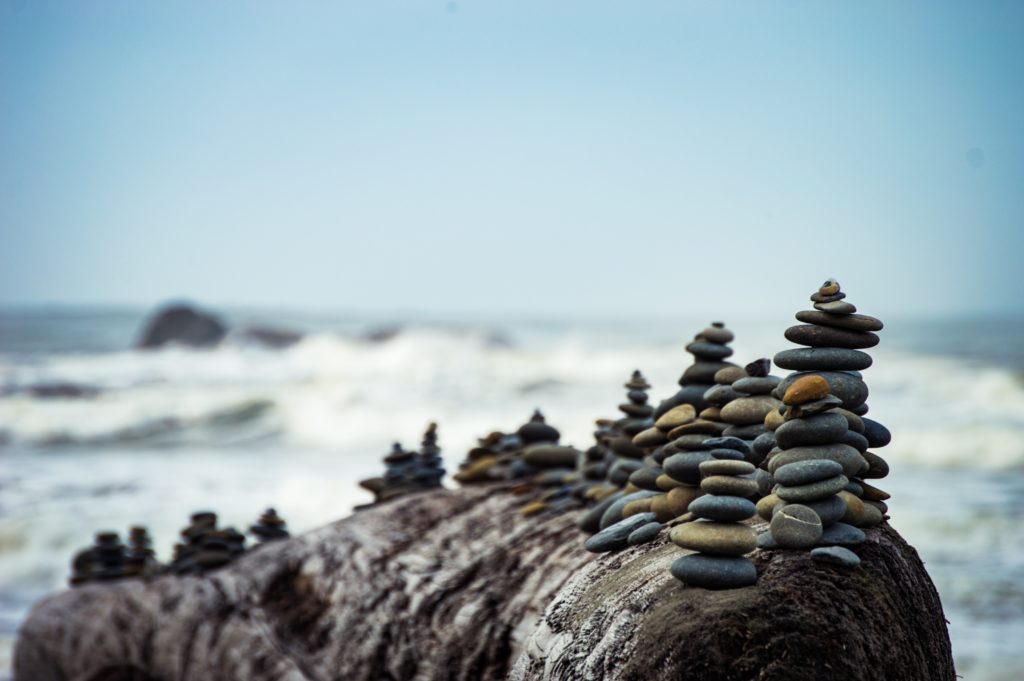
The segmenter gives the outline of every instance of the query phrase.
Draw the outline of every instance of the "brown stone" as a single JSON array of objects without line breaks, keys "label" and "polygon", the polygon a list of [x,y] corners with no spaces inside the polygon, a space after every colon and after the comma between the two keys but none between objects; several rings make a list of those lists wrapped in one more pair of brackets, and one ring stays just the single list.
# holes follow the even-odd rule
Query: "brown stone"
[{"label": "brown stone", "polygon": [[774,409],[765,416],[764,423],[765,427],[770,431],[774,431],[786,421],[784,415],[779,412],[778,409]]},{"label": "brown stone", "polygon": [[683,404],[675,407],[666,412],[655,421],[655,426],[664,431],[670,431],[677,427],[694,421],[696,417],[696,412],[694,407],[689,404]]},{"label": "brown stone", "polygon": [[670,490],[666,496],[668,506],[672,514],[672,518],[686,513],[690,503],[704,493],[700,488],[687,486],[680,486]]},{"label": "brown stone", "polygon": [[797,405],[820,399],[829,394],[830,387],[826,379],[816,374],[812,374],[800,378],[793,382],[785,392],[783,398],[783,402],[787,405]]},{"label": "brown stone", "polygon": [[780,405],[780,401],[769,395],[759,395],[748,397],[744,397],[731,401],[722,408],[721,415],[722,421],[734,425],[744,425],[761,424],[769,412],[777,409]]},{"label": "brown stone", "polygon": [[629,517],[641,513],[650,512],[652,509],[652,504],[654,497],[647,497],[649,498],[640,499],[632,501],[625,505],[622,514],[623,518]]},{"label": "brown stone", "polygon": [[718,370],[714,375],[714,383],[721,385],[730,385],[737,380],[747,376],[745,369],[737,366],[731,366]]},{"label": "brown stone", "polygon": [[706,493],[720,495],[731,495],[745,497],[753,496],[758,493],[759,488],[756,480],[748,478],[743,478],[731,476],[713,475],[701,479],[701,489]]},{"label": "brown stone", "polygon": [[715,555],[729,555],[734,556],[743,555],[756,549],[756,531],[744,524],[699,520],[674,527],[670,532],[670,541],[683,548]]},{"label": "brown stone", "polygon": [[764,521],[770,521],[776,506],[784,502],[775,494],[770,494],[760,499],[756,504],[756,512]]},{"label": "brown stone", "polygon": [[864,505],[861,499],[850,492],[844,490],[837,494],[845,501],[847,509],[840,521],[852,525],[859,526],[864,517]]},{"label": "brown stone", "polygon": [[663,494],[651,498],[650,511],[656,514],[658,521],[663,523],[669,521],[677,515],[672,509],[667,498],[667,494]]},{"label": "brown stone", "polygon": [[642,431],[633,437],[633,444],[639,447],[646,448],[651,448],[659,446],[668,442],[665,432],[655,427],[653,427]]},{"label": "brown stone", "polygon": [[525,516],[533,516],[543,511],[548,507],[545,501],[534,501],[525,505],[522,509],[521,513]]}]

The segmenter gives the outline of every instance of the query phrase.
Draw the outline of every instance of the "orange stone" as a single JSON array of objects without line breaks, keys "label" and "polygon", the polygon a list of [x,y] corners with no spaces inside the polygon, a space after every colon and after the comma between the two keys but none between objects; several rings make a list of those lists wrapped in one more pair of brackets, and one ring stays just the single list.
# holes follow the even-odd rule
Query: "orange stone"
[{"label": "orange stone", "polygon": [[819,375],[813,374],[798,379],[788,387],[783,397],[783,402],[787,405],[798,405],[823,398],[829,394],[830,388],[826,379]]}]

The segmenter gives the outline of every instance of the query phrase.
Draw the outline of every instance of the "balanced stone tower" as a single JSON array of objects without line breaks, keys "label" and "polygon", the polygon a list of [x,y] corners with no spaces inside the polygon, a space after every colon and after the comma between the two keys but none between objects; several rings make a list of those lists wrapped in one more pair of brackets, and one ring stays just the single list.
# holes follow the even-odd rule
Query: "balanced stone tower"
[{"label": "balanced stone tower", "polygon": [[129,554],[127,549],[116,532],[96,532],[94,544],[76,554],[72,561],[72,574],[69,579],[69,583],[74,587],[88,582],[105,581],[131,576],[132,572],[129,567]]},{"label": "balanced stone tower", "polygon": [[257,537],[259,544],[264,544],[271,541],[288,538],[290,535],[285,520],[278,514],[274,508],[267,508],[259,518],[257,522],[249,528],[250,533]]},{"label": "balanced stone tower", "polygon": [[414,480],[420,487],[427,488],[440,487],[445,472],[441,455],[441,450],[438,445],[437,422],[431,422],[424,434],[421,444],[420,452],[414,474]]},{"label": "balanced stone tower", "polygon": [[142,526],[132,526],[129,531],[129,549],[127,567],[128,572],[135,576],[148,576],[159,574],[162,569],[156,558],[155,552],[152,546],[152,540],[146,528]]},{"label": "balanced stone tower", "polygon": [[755,515],[755,504],[747,498],[757,493],[757,482],[749,477],[755,470],[754,465],[744,460],[711,458],[699,464],[701,478],[701,489],[705,494],[689,504],[689,512],[698,520],[677,525],[670,531],[670,539],[679,547],[697,552],[675,559],[671,566],[671,574],[687,585],[711,589],[724,589],[748,586],[757,582],[757,572],[753,563],[744,556],[756,548],[757,536],[753,528],[741,522]]},{"label": "balanced stone tower", "polygon": [[674,407],[683,404],[692,404],[698,413],[708,406],[704,399],[705,392],[712,387],[716,372],[723,368],[735,365],[724,360],[734,352],[726,345],[734,339],[733,333],[721,322],[715,322],[695,336],[694,340],[685,347],[687,351],[694,355],[695,363],[686,369],[679,380],[680,390],[673,396],[662,401],[655,412],[655,418],[659,417]]},{"label": "balanced stone tower", "polygon": [[868,462],[868,468],[850,482],[848,492],[865,500],[867,506],[857,524],[866,528],[882,521],[887,510],[884,501],[890,495],[864,482],[862,478],[877,479],[888,475],[888,465],[881,457],[867,451],[868,447],[882,447],[892,439],[887,429],[879,423],[862,417],[867,413],[868,388],[860,372],[872,366],[872,357],[861,350],[873,347],[880,341],[876,333],[883,328],[882,322],[876,318],[857,313],[857,308],[847,301],[836,280],[830,278],[811,297],[814,309],[797,312],[796,319],[805,323],[788,328],[785,332],[786,339],[805,347],[781,351],[775,357],[775,364],[782,368],[794,370],[774,391],[778,398],[801,376],[816,374],[828,381],[830,393],[841,400],[840,409],[849,422],[849,428],[839,441],[857,449]]},{"label": "balanced stone tower", "polygon": [[640,433],[655,426],[653,417],[654,408],[648,404],[648,391],[651,387],[639,370],[635,370],[624,386],[627,390],[627,401],[618,407],[624,416],[613,423],[614,433],[608,437],[608,445],[617,458],[610,462],[607,477],[609,482],[619,487],[625,486],[633,472],[643,468],[642,459],[645,453],[645,445],[634,443],[634,438]]},{"label": "balanced stone tower", "polygon": [[217,514],[211,512],[197,512],[190,517],[190,525],[181,531],[182,541],[174,546],[174,559],[170,567],[171,571],[180,574],[191,574],[200,573],[226,565],[244,552],[245,537],[233,528],[217,528]]},{"label": "balanced stone tower", "polygon": [[[814,374],[801,377],[790,385],[783,397],[786,408],[783,423],[773,432],[780,449],[768,459],[768,468],[776,483],[772,495],[762,500],[762,514],[770,519],[770,529],[758,538],[758,545],[764,549],[810,549],[819,545],[833,547],[855,546],[864,541],[864,533],[859,529],[841,521],[851,514],[851,502],[841,495],[847,488],[850,479],[868,467],[858,450],[840,441],[850,424],[840,409],[841,400],[829,393],[829,383],[822,377]],[[859,564],[859,558],[849,550],[838,553],[849,566]],[[835,551],[816,554],[835,558]]]}]

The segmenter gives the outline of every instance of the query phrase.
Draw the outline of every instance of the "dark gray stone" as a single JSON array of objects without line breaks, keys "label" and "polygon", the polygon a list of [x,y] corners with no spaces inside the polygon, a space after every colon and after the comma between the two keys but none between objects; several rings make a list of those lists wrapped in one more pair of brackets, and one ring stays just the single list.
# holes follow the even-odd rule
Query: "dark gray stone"
[{"label": "dark gray stone", "polygon": [[703,495],[690,503],[687,510],[699,518],[721,521],[741,521],[752,517],[756,511],[755,503],[746,498],[728,495]]},{"label": "dark gray stone", "polygon": [[774,356],[774,363],[781,368],[800,371],[805,370],[838,371],[853,370],[862,370],[870,367],[872,363],[872,356],[858,350],[844,348],[813,347],[809,348],[798,348],[781,351]]},{"label": "dark gray stone", "polygon": [[870,448],[879,448],[888,445],[891,441],[891,434],[887,428],[878,422],[868,418],[862,418],[864,425],[864,430],[863,434],[868,442]]},{"label": "dark gray stone", "polygon": [[733,349],[726,345],[707,341],[707,340],[700,339],[692,342],[686,346],[686,350],[699,359],[704,360],[722,360],[733,355]]},{"label": "dark gray stone", "polygon": [[730,449],[739,451],[745,454],[750,452],[749,444],[743,440],[735,437],[726,436],[722,437],[705,438],[702,443],[702,448],[707,450],[722,449]]},{"label": "dark gray stone", "polygon": [[624,548],[628,545],[628,538],[634,531],[651,522],[656,522],[657,516],[653,513],[639,513],[608,526],[588,539],[585,543],[585,549],[590,552],[599,553],[617,550]]},{"label": "dark gray stone", "polygon": [[775,438],[779,447],[785,450],[797,447],[830,444],[838,441],[848,430],[847,420],[842,415],[827,412],[785,422],[774,431]]},{"label": "dark gray stone", "polygon": [[859,566],[861,562],[859,556],[848,549],[837,546],[832,546],[828,547],[821,547],[813,549],[810,553],[812,560],[825,564],[850,568]]},{"label": "dark gray stone", "polygon": [[699,485],[700,481],[699,464],[712,459],[711,453],[704,451],[696,452],[683,452],[667,457],[663,463],[663,468],[668,475],[677,481],[693,485]]},{"label": "dark gray stone", "polygon": [[807,324],[789,327],[784,333],[786,339],[796,344],[813,347],[831,347],[855,349],[864,349],[876,346],[880,339],[875,333],[854,331],[824,326],[819,326]]},{"label": "dark gray stone", "polygon": [[663,469],[659,467],[644,466],[643,468],[632,473],[629,477],[629,482],[642,490],[659,491],[663,491],[656,484],[657,477],[663,473]]},{"label": "dark gray stone", "polygon": [[[777,445],[773,432],[765,432],[758,436],[752,443],[751,451],[763,460],[768,454]],[[755,465],[761,463],[759,461]]]},{"label": "dark gray stone", "polygon": [[768,430],[761,422],[756,424],[742,425],[731,425],[723,431],[723,435],[745,440],[752,440]]},{"label": "dark gray stone", "polygon": [[663,528],[661,523],[655,521],[646,524],[633,531],[627,538],[628,545],[632,546],[650,542],[655,539]]},{"label": "dark gray stone", "polygon": [[775,540],[771,534],[770,529],[758,535],[757,542],[757,547],[762,550],[778,550],[782,548]]},{"label": "dark gray stone", "polygon": [[863,454],[868,449],[868,441],[864,436],[852,430],[846,430],[835,442],[848,445],[856,449]]},{"label": "dark gray stone", "polygon": [[781,378],[776,376],[765,376],[761,377],[750,377],[742,378],[733,383],[731,387],[734,391],[751,395],[762,394],[769,394],[781,382]]},{"label": "dark gray stone", "polygon": [[670,571],[673,576],[688,585],[708,589],[726,589],[750,586],[757,582],[757,570],[751,561],[743,557],[710,556],[701,554],[688,554],[677,559],[671,564]]},{"label": "dark gray stone", "polygon": [[868,470],[860,475],[866,479],[878,479],[886,477],[889,473],[889,467],[886,461],[876,454],[872,452],[864,452],[862,455],[868,463]]},{"label": "dark gray stone", "polygon": [[845,523],[837,522],[825,527],[821,538],[818,545],[825,546],[857,546],[865,541],[865,534],[861,529]]},{"label": "dark gray stone", "polygon": [[603,530],[610,526],[619,522],[622,518],[622,514],[625,507],[629,502],[658,495],[660,493],[646,490],[637,492],[622,496],[609,506],[602,516],[600,522],[599,528]]},{"label": "dark gray stone", "polygon": [[811,508],[798,504],[788,504],[774,512],[770,525],[771,534],[777,544],[783,548],[792,549],[806,549],[815,545],[822,535],[822,524],[820,518]]},{"label": "dark gray stone", "polygon": [[824,302],[831,302],[844,299],[846,296],[845,292],[840,291],[834,294],[828,295],[817,292],[811,295],[810,300],[813,302],[823,303]]},{"label": "dark gray stone", "polygon": [[777,485],[773,491],[779,498],[792,503],[803,503],[817,501],[842,491],[848,482],[848,478],[843,475],[838,475],[831,478],[797,486],[791,486]]},{"label": "dark gray stone", "polygon": [[847,445],[839,444],[831,444],[833,445],[801,447],[788,449],[772,456],[767,463],[768,471],[773,474],[779,467],[793,462],[814,459],[827,459],[838,461],[843,467],[844,474],[848,477],[855,477],[867,468],[867,463],[857,450]]},{"label": "dark gray stone", "polygon": [[883,324],[880,320],[866,315],[854,314],[844,315],[834,314],[817,310],[805,310],[796,313],[796,319],[805,323],[859,331],[865,331],[874,332],[879,331],[883,328]]},{"label": "dark gray stone", "polygon": [[726,385],[715,385],[707,390],[703,396],[705,401],[711,405],[720,406],[742,396],[732,386]]},{"label": "dark gray stone", "polygon": [[624,492],[617,492],[604,499],[595,506],[587,511],[581,518],[578,524],[581,530],[592,534],[600,530],[600,526],[601,520],[604,514],[610,507],[624,496]]},{"label": "dark gray stone", "polygon": [[835,461],[824,459],[818,459],[791,463],[780,467],[774,472],[774,478],[777,483],[786,486],[797,486],[819,481],[842,474],[843,469],[842,465]]},{"label": "dark gray stone", "polygon": [[746,460],[746,456],[744,453],[734,449],[712,449],[709,453],[714,459],[733,460]]}]

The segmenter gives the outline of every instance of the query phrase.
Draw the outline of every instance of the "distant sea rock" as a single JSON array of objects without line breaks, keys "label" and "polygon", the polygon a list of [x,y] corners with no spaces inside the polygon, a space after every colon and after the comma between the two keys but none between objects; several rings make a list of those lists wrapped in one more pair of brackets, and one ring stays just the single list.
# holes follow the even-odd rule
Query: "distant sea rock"
[{"label": "distant sea rock", "polygon": [[213,313],[185,304],[166,305],[158,310],[148,320],[137,344],[137,348],[148,349],[158,348],[170,343],[195,348],[211,348],[219,345],[230,335],[230,341],[276,349],[288,347],[300,341],[303,337],[301,333],[279,327],[267,326],[247,326],[231,329],[227,323]]},{"label": "distant sea rock", "polygon": [[138,348],[148,349],[161,347],[169,343],[173,343],[198,348],[208,348],[217,346],[225,337],[228,330],[226,325],[211,313],[198,310],[186,304],[172,304],[157,311],[149,320],[137,344]]}]

